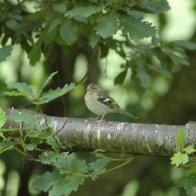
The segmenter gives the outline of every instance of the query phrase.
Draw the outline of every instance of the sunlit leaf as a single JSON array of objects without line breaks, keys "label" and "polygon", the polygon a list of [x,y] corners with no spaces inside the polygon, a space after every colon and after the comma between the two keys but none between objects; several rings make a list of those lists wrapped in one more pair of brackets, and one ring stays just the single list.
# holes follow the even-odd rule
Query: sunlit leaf
[{"label": "sunlit leaf", "polygon": [[155,27],[150,23],[143,21],[140,20],[142,19],[135,19],[134,17],[130,16],[123,16],[121,17],[120,18],[120,24],[122,29],[124,33],[128,33],[130,37],[130,39],[141,39],[154,36],[156,32]]},{"label": "sunlit leaf", "polygon": [[178,152],[174,154],[171,158],[171,164],[177,165],[175,166],[177,167],[181,165],[185,165],[184,164],[188,163],[189,159],[188,155],[184,153]]},{"label": "sunlit leaf", "polygon": [[10,56],[12,49],[13,46],[12,45],[8,45],[6,46],[2,46],[4,47],[0,48],[0,63],[6,60],[7,57]]}]

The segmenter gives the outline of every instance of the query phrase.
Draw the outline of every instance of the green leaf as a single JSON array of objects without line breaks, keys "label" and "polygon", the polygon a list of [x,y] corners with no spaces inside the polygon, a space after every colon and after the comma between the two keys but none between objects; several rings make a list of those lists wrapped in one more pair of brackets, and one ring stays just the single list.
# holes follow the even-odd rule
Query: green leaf
[{"label": "green leaf", "polygon": [[5,125],[6,119],[6,114],[0,107],[0,128],[3,127],[4,123]]},{"label": "green leaf", "polygon": [[122,29],[124,33],[128,33],[130,37],[130,39],[141,39],[154,36],[156,33],[155,27],[150,24],[152,23],[145,22],[138,18],[138,19],[133,18],[135,17],[129,16],[123,16],[119,18],[120,20],[120,24]]},{"label": "green leaf", "polygon": [[60,87],[54,90],[51,90],[51,88],[48,92],[44,93],[43,94],[38,100],[33,102],[35,104],[42,104],[47,103],[61,96],[62,96],[74,88],[74,84],[72,83],[69,85],[65,84],[63,88],[60,88]]},{"label": "green leaf", "polygon": [[10,89],[16,89],[18,92],[23,93],[27,95],[31,95],[32,96],[33,95],[33,91],[32,88],[25,83],[23,82],[24,83],[17,82],[12,84],[11,84],[7,87]]},{"label": "green leaf", "polygon": [[92,180],[95,180],[100,174],[104,173],[106,169],[104,168],[108,165],[109,161],[110,160],[104,159],[97,159],[96,161],[89,164],[89,170],[92,171],[90,177],[91,175]]},{"label": "green leaf", "polygon": [[193,145],[191,145],[186,147],[182,150],[184,151],[188,154],[190,154],[194,152],[196,152],[196,148],[195,150]]},{"label": "green leaf", "polygon": [[62,39],[64,40],[67,45],[72,45],[75,41],[76,43],[76,41],[78,37],[78,29],[76,25],[76,24],[69,20],[65,20],[67,21],[64,21],[61,25],[59,29],[59,33]]},{"label": "green leaf", "polygon": [[17,32],[19,29],[19,23],[15,20],[11,19],[6,21],[6,26],[11,29]]},{"label": "green leaf", "polygon": [[[27,132],[27,136],[33,141],[31,142],[35,144],[42,143],[43,143],[43,140],[46,140],[52,133],[51,129],[47,129],[43,130],[39,131],[41,130],[31,130]],[[33,142],[34,141],[36,142]]]},{"label": "green leaf", "polygon": [[172,42],[177,45],[185,48],[191,50],[196,50],[196,43],[189,41],[179,40],[175,40],[177,41]]},{"label": "green leaf", "polygon": [[184,188],[185,188],[189,196],[190,195],[195,195],[196,191],[196,173],[192,173],[186,176],[185,177],[183,180],[184,184]]},{"label": "green leaf", "polygon": [[35,149],[36,145],[34,144],[25,144],[25,146],[26,150],[31,151],[33,151]]},{"label": "green leaf", "polygon": [[164,53],[168,55],[170,59],[174,62],[176,62],[183,65],[188,66],[190,65],[188,60],[186,59],[185,55],[181,52],[177,51],[179,52],[177,52],[170,48],[166,47],[162,47],[161,49]]},{"label": "green leaf", "polygon": [[61,177],[56,171],[52,171],[54,172],[46,172],[36,178],[33,181],[30,186],[33,190],[42,191],[46,192],[50,190],[53,185],[57,184]]},{"label": "green leaf", "polygon": [[45,81],[40,89],[39,95],[40,94],[41,94],[43,90],[52,79],[58,72],[58,71],[51,73],[47,79]]},{"label": "green leaf", "polygon": [[11,150],[13,149],[16,144],[16,142],[15,141],[11,141],[10,140],[6,141],[0,142],[0,154],[1,154],[6,151]]},{"label": "green leaf", "polygon": [[24,122],[24,123],[29,125],[33,127],[31,128],[36,128],[38,131],[41,127],[41,126],[39,122],[39,119],[37,118],[33,115],[29,113],[23,112],[21,113],[13,113],[10,117],[12,120],[17,121]]},{"label": "green leaf", "polygon": [[90,37],[90,46],[94,48],[98,42],[100,38],[100,36],[96,34],[92,34]]},{"label": "green leaf", "polygon": [[143,88],[149,88],[151,84],[151,79],[147,72],[145,70],[141,69],[139,69],[137,73],[137,78],[139,79],[140,83]]},{"label": "green leaf", "polygon": [[28,57],[30,61],[31,65],[34,65],[40,60],[42,52],[42,48],[41,48],[43,41],[47,39],[48,29],[49,28],[45,28],[39,35],[39,37],[37,41],[33,44],[30,52],[28,55]]},{"label": "green leaf", "polygon": [[123,71],[119,74],[119,75],[115,77],[114,82],[115,85],[120,84],[122,84],[124,81],[127,74],[127,69]]},{"label": "green leaf", "polygon": [[82,17],[88,17],[99,12],[103,12],[102,11],[104,7],[102,6],[89,6],[87,7],[78,7],[73,9],[66,12],[64,16],[68,16],[75,17],[79,16]]},{"label": "green leaf", "polygon": [[59,151],[60,146],[59,145],[56,140],[58,140],[58,138],[55,139],[54,137],[56,137],[54,135],[50,135],[47,139],[46,141],[48,145],[50,145],[55,152]]},{"label": "green leaf", "polygon": [[43,152],[39,157],[40,162],[47,165],[55,165],[57,161],[58,156],[62,155],[52,151],[45,151],[47,152]]},{"label": "green leaf", "polygon": [[167,0],[139,0],[139,6],[146,10],[146,9],[152,12],[157,13],[162,13],[167,11],[171,8],[170,7]]},{"label": "green leaf", "polygon": [[25,93],[14,91],[7,91],[3,93],[6,95],[9,96],[29,96]]},{"label": "green leaf", "polygon": [[49,196],[66,196],[71,195],[69,194],[73,191],[77,191],[80,184],[81,186],[84,182],[84,177],[76,175],[74,176],[68,176],[61,178],[61,180],[56,184],[55,184],[49,192]]},{"label": "green leaf", "polygon": [[107,16],[103,16],[98,19],[98,22],[96,28],[98,36],[99,35],[105,39],[106,38],[110,37],[116,33],[118,29],[118,19],[116,15],[111,15]]},{"label": "green leaf", "polygon": [[49,33],[53,30],[59,25],[61,24],[62,19],[60,18],[59,18],[52,20],[52,21],[49,25],[48,29],[48,33]]},{"label": "green leaf", "polygon": [[11,84],[7,87],[10,89],[15,89],[18,91],[10,91],[2,92],[6,95],[11,96],[20,96],[31,97],[29,98],[33,97],[33,91],[30,86],[29,86],[25,83],[20,83],[18,82],[16,83]]},{"label": "green leaf", "polygon": [[175,166],[178,167],[180,165],[184,165],[184,164],[188,163],[189,159],[188,155],[186,154],[180,153],[182,152],[178,152],[174,154],[171,158],[171,164],[177,165]]},{"label": "green leaf", "polygon": [[61,13],[65,13],[67,9],[67,6],[65,2],[57,2],[53,4],[52,7],[54,11]]},{"label": "green leaf", "polygon": [[42,39],[40,39],[35,43],[34,44],[29,54],[28,55],[30,62],[31,65],[34,65],[40,60],[42,51],[41,49]]},{"label": "green leaf", "polygon": [[0,48],[0,63],[6,60],[7,57],[10,56],[12,49],[12,45],[8,45],[6,46],[2,46],[4,47]]},{"label": "green leaf", "polygon": [[185,130],[183,129],[179,129],[179,130],[176,136],[176,139],[180,148],[182,148],[184,145],[185,134]]}]

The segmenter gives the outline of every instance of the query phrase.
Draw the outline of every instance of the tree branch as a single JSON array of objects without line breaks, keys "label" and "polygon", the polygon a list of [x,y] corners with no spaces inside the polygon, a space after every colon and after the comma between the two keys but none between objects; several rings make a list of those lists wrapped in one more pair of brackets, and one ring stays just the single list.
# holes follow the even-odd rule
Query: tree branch
[{"label": "tree branch", "polygon": [[174,125],[145,124],[139,123],[115,122],[103,121],[99,121],[92,119],[84,119],[70,118],[54,117],[36,113],[28,110],[6,109],[7,119],[6,127],[21,127],[21,122],[15,122],[9,118],[14,113],[21,113],[25,111],[34,115],[39,118],[40,124],[44,124],[45,128],[51,128],[54,134],[58,137],[61,144],[64,150],[69,151],[95,151],[96,149],[100,149],[105,150],[105,152],[118,153],[125,152],[123,153],[140,154],[154,156],[170,156],[178,150],[176,139],[176,135],[181,127],[186,131],[185,145],[196,145],[196,122],[190,122],[184,126]]}]

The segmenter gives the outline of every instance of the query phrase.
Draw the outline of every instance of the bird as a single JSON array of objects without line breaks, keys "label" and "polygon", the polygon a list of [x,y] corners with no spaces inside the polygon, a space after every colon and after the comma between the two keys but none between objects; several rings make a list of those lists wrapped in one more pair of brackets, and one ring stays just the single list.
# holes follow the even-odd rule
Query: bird
[{"label": "bird", "polygon": [[95,114],[99,117],[101,116],[101,121],[107,113],[116,113],[123,114],[135,119],[139,119],[137,117],[127,112],[120,108],[116,101],[109,96],[108,95],[107,93],[96,84],[92,83],[91,83],[87,86],[86,91],[86,93],[84,97],[85,103],[87,107],[91,112]]}]

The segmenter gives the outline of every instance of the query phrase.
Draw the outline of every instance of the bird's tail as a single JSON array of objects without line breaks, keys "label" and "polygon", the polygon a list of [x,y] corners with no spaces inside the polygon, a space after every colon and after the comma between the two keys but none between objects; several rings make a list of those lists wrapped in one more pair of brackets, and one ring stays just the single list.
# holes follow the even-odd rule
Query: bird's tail
[{"label": "bird's tail", "polygon": [[125,111],[119,108],[118,111],[118,113],[123,114],[135,119],[138,119],[138,117],[133,115],[132,114]]}]

